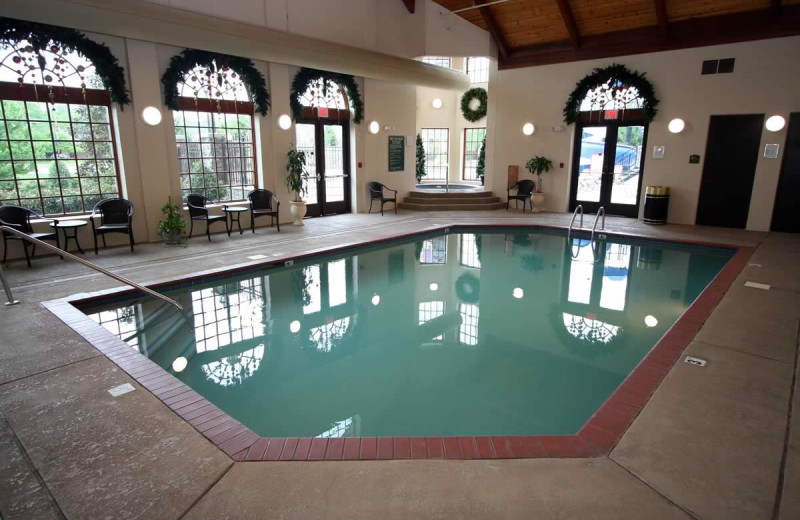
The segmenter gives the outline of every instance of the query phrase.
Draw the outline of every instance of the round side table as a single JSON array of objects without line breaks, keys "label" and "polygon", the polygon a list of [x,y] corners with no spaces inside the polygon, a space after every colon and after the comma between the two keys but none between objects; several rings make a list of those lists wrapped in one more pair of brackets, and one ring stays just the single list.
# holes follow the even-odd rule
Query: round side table
[{"label": "round side table", "polygon": [[69,220],[57,221],[50,224],[50,227],[55,228],[57,234],[60,229],[64,237],[63,251],[68,251],[68,242],[70,239],[74,240],[78,250],[79,250],[82,255],[84,252],[79,243],[77,233],[78,235],[78,229],[88,225],[88,221],[82,220]]},{"label": "round side table", "polygon": [[240,221],[240,217],[242,213],[248,211],[248,208],[239,206],[224,206],[223,211],[230,220],[230,224],[227,229],[228,235],[229,237],[233,227],[233,223],[236,222],[240,235],[243,234]]}]

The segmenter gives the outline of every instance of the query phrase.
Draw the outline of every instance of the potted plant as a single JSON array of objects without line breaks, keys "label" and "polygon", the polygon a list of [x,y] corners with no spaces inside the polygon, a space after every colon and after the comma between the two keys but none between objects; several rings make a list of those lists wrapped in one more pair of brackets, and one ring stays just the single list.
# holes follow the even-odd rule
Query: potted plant
[{"label": "potted plant", "polygon": [[171,245],[183,245],[184,242],[182,234],[186,224],[181,214],[181,209],[179,205],[171,203],[171,196],[167,203],[162,206],[161,211],[165,218],[159,221],[158,226],[159,233],[166,244]]},{"label": "potted plant", "polygon": [[545,199],[542,189],[542,185],[541,174],[549,172],[553,167],[552,162],[548,159],[541,156],[535,156],[526,163],[526,168],[531,174],[537,176],[534,193],[532,197],[533,212],[540,212]]},{"label": "potted plant", "polygon": [[486,139],[484,136],[481,146],[478,159],[477,170],[477,174],[481,182],[481,186],[485,186],[485,155]]},{"label": "potted plant", "polygon": [[288,174],[285,182],[290,191],[294,193],[294,201],[290,201],[290,212],[294,220],[293,225],[300,226],[304,225],[302,219],[306,213],[306,206],[301,197],[305,194],[307,189],[303,182],[306,175],[306,159],[305,152],[293,148],[287,152],[287,170]]},{"label": "potted plant", "polygon": [[425,168],[426,156],[421,135],[418,133],[416,137],[416,168],[415,172],[417,183],[420,183],[423,178],[426,174]]}]

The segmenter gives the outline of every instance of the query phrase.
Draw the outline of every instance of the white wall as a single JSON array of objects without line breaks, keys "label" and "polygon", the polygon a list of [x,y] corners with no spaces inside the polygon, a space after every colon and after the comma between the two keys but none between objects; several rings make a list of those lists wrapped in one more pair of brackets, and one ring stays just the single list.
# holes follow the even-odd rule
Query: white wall
[{"label": "white wall", "polygon": [[[633,70],[646,73],[661,101],[656,119],[650,124],[643,185],[669,185],[672,190],[669,221],[673,223],[694,224],[710,116],[726,114],[780,114],[788,118],[789,112],[800,110],[800,98],[797,87],[800,82],[800,37],[793,37],[573,63],[499,71],[493,97],[497,103],[497,122],[489,127],[494,130],[493,180],[495,189],[503,189],[508,164],[518,164],[523,171],[525,162],[534,155],[543,155],[555,162],[556,170],[545,175],[546,210],[567,211],[574,126],[561,133],[551,132],[550,127],[563,124],[563,106],[576,83],[595,68],[621,62]],[[755,230],[769,230],[781,160],[759,157],[747,228]],[[736,57],[735,73],[702,76],[700,72],[702,60]],[[687,121],[687,128],[682,134],[674,135],[667,131],[667,123],[677,116]],[[779,143],[783,149],[786,130],[777,133],[763,132],[761,150],[766,143]],[[666,146],[666,156],[661,160],[651,159],[654,145]],[[536,132],[528,138],[520,130],[527,120],[536,124]],[[689,154],[701,154],[701,164],[688,164]]]}]

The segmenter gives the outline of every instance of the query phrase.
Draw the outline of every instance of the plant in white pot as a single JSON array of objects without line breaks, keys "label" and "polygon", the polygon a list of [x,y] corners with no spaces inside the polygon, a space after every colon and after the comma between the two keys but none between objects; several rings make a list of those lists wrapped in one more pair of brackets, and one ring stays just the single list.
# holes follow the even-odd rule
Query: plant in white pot
[{"label": "plant in white pot", "polygon": [[293,225],[301,226],[304,225],[302,220],[306,213],[306,206],[302,198],[307,189],[303,182],[306,175],[306,159],[305,152],[297,149],[291,149],[287,154],[287,170],[286,185],[290,191],[294,193],[294,201],[290,201],[290,212],[294,220]]},{"label": "plant in white pot", "polygon": [[526,168],[531,174],[536,176],[536,183],[534,192],[532,196],[532,204],[534,212],[540,212],[544,203],[545,197],[542,188],[542,183],[541,174],[549,172],[553,167],[553,163],[548,159],[541,156],[535,156],[526,163]]}]

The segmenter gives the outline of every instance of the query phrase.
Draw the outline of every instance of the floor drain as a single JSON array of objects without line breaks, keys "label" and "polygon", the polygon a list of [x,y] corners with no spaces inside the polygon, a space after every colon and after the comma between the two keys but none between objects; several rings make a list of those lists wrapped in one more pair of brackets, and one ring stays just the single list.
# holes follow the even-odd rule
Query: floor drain
[{"label": "floor drain", "polygon": [[126,383],[112,388],[108,390],[108,393],[114,397],[118,397],[131,392],[136,389],[130,383]]},{"label": "floor drain", "polygon": [[247,258],[251,260],[258,260],[262,259],[267,258],[267,256],[263,254],[255,254],[257,255],[248,256]]},{"label": "floor drain", "polygon": [[684,360],[684,362],[692,365],[700,367],[704,367],[706,365],[707,361],[703,359],[690,356],[686,356]]},{"label": "floor drain", "polygon": [[748,281],[743,284],[747,287],[759,289],[764,290],[770,290],[771,286],[769,284],[765,284],[754,282]]}]

